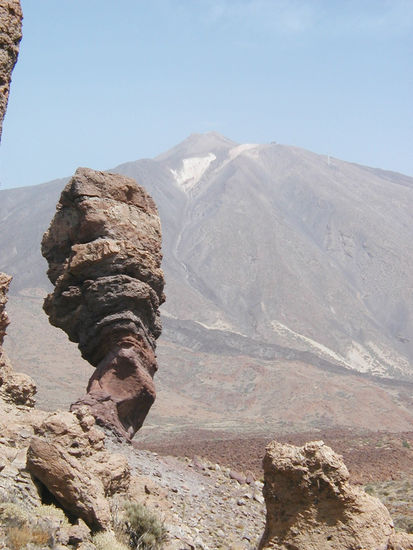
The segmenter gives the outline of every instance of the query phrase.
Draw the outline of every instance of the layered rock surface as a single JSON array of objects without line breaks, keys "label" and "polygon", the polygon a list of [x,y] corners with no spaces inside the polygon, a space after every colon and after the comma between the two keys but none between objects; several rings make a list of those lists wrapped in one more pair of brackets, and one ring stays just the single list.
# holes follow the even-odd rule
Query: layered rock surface
[{"label": "layered rock surface", "polygon": [[19,48],[19,44],[22,37],[22,20],[23,16],[19,0],[3,0],[0,4],[0,139],[1,139],[3,119],[6,111],[10,89],[11,77],[12,72],[17,60]]},{"label": "layered rock surface", "polygon": [[88,384],[87,395],[72,407],[88,404],[100,424],[109,427],[118,434],[131,438],[141,426],[155,398],[153,376],[157,369],[155,353],[155,339],[162,333],[158,306],[164,301],[163,288],[164,282],[161,268],[161,227],[156,207],[150,196],[133,179],[80,167],[62,193],[56,214],[42,241],[42,252],[49,264],[48,276],[56,289],[45,299],[44,308],[52,324],[61,328],[68,334],[70,340],[78,343],[81,353],[96,369]]},{"label": "layered rock surface", "polygon": [[286,445],[273,441],[267,447],[263,464],[265,477],[264,494],[267,508],[266,525],[259,549],[298,550],[389,549],[396,548],[403,550],[413,549],[413,536],[404,534],[395,534],[392,520],[388,511],[378,499],[368,495],[363,491],[349,484],[349,473],[341,457],[321,441],[311,442],[301,447]]}]

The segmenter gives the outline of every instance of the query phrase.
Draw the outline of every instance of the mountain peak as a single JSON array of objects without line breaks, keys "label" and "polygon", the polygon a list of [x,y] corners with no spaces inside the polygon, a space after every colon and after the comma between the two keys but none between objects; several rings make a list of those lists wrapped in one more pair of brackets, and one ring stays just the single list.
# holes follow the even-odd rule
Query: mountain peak
[{"label": "mountain peak", "polygon": [[176,157],[187,157],[192,156],[207,155],[211,153],[218,155],[227,151],[238,145],[238,143],[214,131],[204,133],[192,133],[187,138],[171,149],[156,157],[156,160],[161,161],[169,159],[173,160]]}]

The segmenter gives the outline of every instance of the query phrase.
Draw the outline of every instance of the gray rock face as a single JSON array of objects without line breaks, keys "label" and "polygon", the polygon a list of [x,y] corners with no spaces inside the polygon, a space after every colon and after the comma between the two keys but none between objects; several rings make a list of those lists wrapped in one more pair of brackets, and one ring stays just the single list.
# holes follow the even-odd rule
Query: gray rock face
[{"label": "gray rock face", "polygon": [[162,333],[158,307],[164,301],[163,286],[163,273],[161,269],[161,235],[160,222],[154,202],[136,182],[126,177],[80,168],[62,193],[56,214],[42,241],[42,252],[49,263],[48,275],[56,290],[45,299],[44,308],[52,324],[64,330],[72,341],[77,342],[83,357],[97,368],[89,382],[87,395],[72,407],[88,404],[100,423],[127,437],[132,437],[141,425],[155,398],[155,390],[152,379],[156,370],[155,340]]},{"label": "gray rock face", "polygon": [[23,16],[19,0],[2,0],[0,7],[0,140],[1,140],[3,117],[4,119],[8,101],[12,72],[17,60],[19,45],[22,35],[22,20]]},{"label": "gray rock face", "polygon": [[345,368],[398,379],[412,379],[413,345],[410,335],[413,331],[412,254],[407,254],[413,238],[413,179],[409,177],[321,156],[302,149],[276,144],[238,144],[216,134],[193,135],[175,148],[155,159],[121,165],[115,170],[143,181],[156,200],[165,232],[164,246],[165,264],[170,298],[165,308],[170,318],[201,323],[207,327],[245,335],[257,341],[280,345],[286,349],[272,357],[286,357],[291,349],[313,354],[320,359]]}]

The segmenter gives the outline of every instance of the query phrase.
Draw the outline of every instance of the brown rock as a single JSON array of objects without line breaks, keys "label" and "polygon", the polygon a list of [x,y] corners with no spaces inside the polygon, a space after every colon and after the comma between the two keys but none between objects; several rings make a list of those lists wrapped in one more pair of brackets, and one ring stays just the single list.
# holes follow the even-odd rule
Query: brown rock
[{"label": "brown rock", "polygon": [[87,395],[73,405],[72,410],[85,404],[90,407],[99,424],[112,429],[115,433],[131,438],[141,426],[155,398],[154,375],[156,371],[155,342],[161,331],[159,305],[164,301],[163,288],[164,283],[161,262],[161,235],[160,222],[154,201],[133,179],[80,167],[62,193],[56,214],[42,241],[42,252],[49,264],[48,275],[56,290],[45,299],[44,308],[52,324],[63,329],[72,341],[78,342],[81,353],[96,369],[88,384]]},{"label": "brown rock", "polygon": [[232,479],[236,480],[241,485],[246,483],[246,477],[242,472],[234,471],[236,470],[231,470],[229,473],[229,477]]},{"label": "brown rock", "polygon": [[389,544],[386,550],[413,550],[413,535],[405,533],[395,533],[390,539]]},{"label": "brown rock", "polygon": [[76,414],[68,412],[53,413],[35,430],[36,436],[32,438],[27,454],[27,468],[35,478],[41,481],[67,511],[82,519],[93,529],[107,528],[110,524],[110,507],[106,497],[128,489],[130,476],[129,466],[125,457],[108,453],[104,447],[104,433],[94,425],[94,420],[87,407],[77,409]]},{"label": "brown rock", "polygon": [[308,550],[370,549],[387,548],[394,535],[393,523],[388,511],[379,500],[354,487],[349,484],[349,473],[341,457],[320,441],[308,443],[302,447],[281,444],[274,441],[267,446],[264,462],[265,485],[263,491],[267,507],[266,526],[259,548],[270,549],[289,550],[293,549]]},{"label": "brown rock", "polygon": [[37,391],[36,385],[28,374],[14,372],[7,357],[1,349],[0,351],[0,396],[6,401],[16,405],[33,407],[35,404],[35,395]]},{"label": "brown rock", "polygon": [[7,301],[7,294],[12,277],[0,272],[0,396],[6,401],[17,405],[32,406],[35,404],[35,394],[37,390],[34,381],[28,375],[14,372],[8,359],[2,347],[3,342],[7,327],[9,323],[8,317],[5,308]]},{"label": "brown rock", "polygon": [[249,485],[251,485],[255,483],[255,477],[253,473],[249,470],[248,470],[245,475],[246,477],[246,483]]},{"label": "brown rock", "polygon": [[0,272],[0,347],[2,346],[7,327],[9,323],[7,313],[5,309],[7,301],[7,295],[12,278],[12,277]]},{"label": "brown rock", "polygon": [[2,125],[7,106],[10,88],[11,76],[14,67],[17,60],[19,45],[22,35],[22,20],[23,16],[19,0],[3,0],[0,4],[0,138],[1,140]]}]

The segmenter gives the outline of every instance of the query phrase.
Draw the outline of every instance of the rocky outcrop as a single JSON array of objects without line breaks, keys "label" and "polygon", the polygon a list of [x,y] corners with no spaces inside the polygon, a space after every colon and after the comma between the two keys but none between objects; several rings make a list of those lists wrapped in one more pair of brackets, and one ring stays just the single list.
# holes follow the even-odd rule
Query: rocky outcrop
[{"label": "rocky outcrop", "polygon": [[[30,408],[34,404],[35,384],[27,375],[14,372],[0,344],[0,540],[2,536],[3,514],[14,514],[22,505],[29,517],[36,517],[31,512],[41,507],[45,491],[52,494],[63,508],[74,519],[81,518],[93,529],[102,529],[110,526],[111,518],[109,499],[116,493],[126,493],[129,486],[130,471],[126,458],[106,451],[104,444],[105,434],[95,426],[95,420],[87,407],[79,407],[74,414],[69,412],[48,413]],[[11,277],[0,273],[0,342],[2,344],[8,322],[5,306]],[[52,527],[53,534],[59,532],[59,540],[72,540],[75,536],[72,528],[68,528],[66,534],[58,527]],[[17,510],[6,510],[2,503],[16,503]],[[40,491],[33,479],[41,482]],[[26,529],[31,523],[25,520]]]},{"label": "rocky outcrop", "polygon": [[14,67],[18,56],[19,45],[22,35],[22,12],[19,0],[3,0],[0,4],[0,138],[1,140],[2,125],[7,106],[10,88],[11,76]]},{"label": "rocky outcrop", "polygon": [[9,323],[7,313],[5,309],[7,301],[7,294],[12,277],[7,275],[3,273],[0,273],[0,347],[2,346],[6,332],[6,329]]},{"label": "rocky outcrop", "polygon": [[105,434],[95,426],[95,421],[87,407],[77,409],[76,414],[68,412],[56,412],[47,417],[35,431],[35,436],[31,440],[27,455],[27,467],[33,476],[44,484],[66,511],[82,519],[93,529],[103,529],[110,526],[111,519],[110,506],[107,498],[117,493],[125,492],[129,486],[130,470],[125,457],[107,452],[104,447]]},{"label": "rocky outcrop", "polygon": [[0,272],[0,396],[6,401],[17,405],[28,406],[33,406],[35,402],[36,386],[33,380],[26,374],[14,372],[8,359],[2,347],[3,342],[7,327],[9,323],[8,317],[5,308],[7,301],[7,294],[12,277]]},{"label": "rocky outcrop", "polygon": [[155,398],[154,375],[157,369],[155,353],[155,339],[160,335],[161,326],[158,308],[164,300],[163,290],[164,282],[161,261],[161,235],[160,222],[155,204],[149,195],[133,179],[80,167],[62,193],[56,214],[42,241],[42,252],[49,264],[48,275],[56,290],[45,299],[44,308],[52,324],[63,329],[68,335],[70,340],[78,343],[81,353],[96,369],[88,384],[87,395],[71,407],[75,408],[87,404],[100,425],[111,428],[115,433],[131,438],[141,426]]},{"label": "rocky outcrop", "polygon": [[264,494],[267,508],[266,527],[259,548],[266,549],[290,550],[295,549],[305,550],[382,549],[398,548],[402,550],[413,548],[413,536],[395,534],[392,520],[385,506],[377,499],[368,495],[364,491],[349,484],[349,473],[341,457],[321,441],[308,443],[302,447],[281,444],[273,440],[267,447],[263,464],[265,477]]}]

